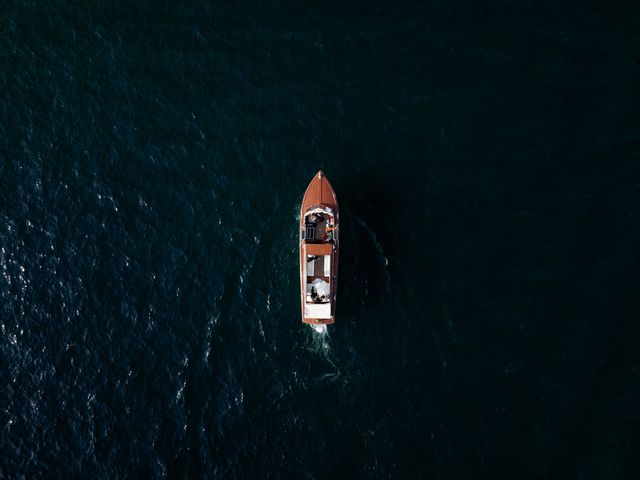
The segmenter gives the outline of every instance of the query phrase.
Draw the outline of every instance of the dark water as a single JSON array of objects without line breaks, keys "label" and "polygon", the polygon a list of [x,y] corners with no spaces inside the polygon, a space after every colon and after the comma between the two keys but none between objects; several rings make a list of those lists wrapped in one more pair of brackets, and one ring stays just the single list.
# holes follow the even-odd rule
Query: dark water
[{"label": "dark water", "polygon": [[[540,2],[373,4],[189,2],[36,1],[5,1],[0,12],[0,478],[638,478],[640,438],[640,10],[635,3]],[[306,184],[321,167],[332,181],[343,209],[338,323],[322,335],[299,323],[296,213]]]}]

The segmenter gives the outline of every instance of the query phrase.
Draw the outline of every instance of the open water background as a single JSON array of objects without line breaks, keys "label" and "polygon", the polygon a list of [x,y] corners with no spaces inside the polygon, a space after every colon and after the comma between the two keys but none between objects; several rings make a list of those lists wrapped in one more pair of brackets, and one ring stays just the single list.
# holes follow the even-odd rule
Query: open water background
[{"label": "open water background", "polygon": [[[355,2],[57,1],[9,0],[0,5],[0,478],[492,478],[638,478],[640,437],[640,10],[636,2]],[[342,242],[337,323],[322,335],[299,323],[297,212],[306,185],[320,167],[330,177],[341,204]]]}]

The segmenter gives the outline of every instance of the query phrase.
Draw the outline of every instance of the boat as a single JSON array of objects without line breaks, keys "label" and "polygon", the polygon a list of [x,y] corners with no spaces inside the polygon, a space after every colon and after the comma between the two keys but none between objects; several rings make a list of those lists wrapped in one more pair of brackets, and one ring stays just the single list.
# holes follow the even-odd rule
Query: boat
[{"label": "boat", "polygon": [[303,197],[300,214],[300,274],[302,322],[314,325],[334,324],[335,320],[336,299],[338,274],[339,232],[339,213],[336,195],[328,179],[320,170],[310,182]]}]

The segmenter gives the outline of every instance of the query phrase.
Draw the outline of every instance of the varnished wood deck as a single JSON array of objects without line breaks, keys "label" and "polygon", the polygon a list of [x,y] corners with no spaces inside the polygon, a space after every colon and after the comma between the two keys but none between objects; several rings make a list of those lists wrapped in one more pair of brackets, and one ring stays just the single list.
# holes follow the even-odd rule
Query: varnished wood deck
[{"label": "varnished wood deck", "polygon": [[318,244],[312,243],[306,243],[306,251],[307,255],[330,255],[332,252],[333,243],[322,243]]}]

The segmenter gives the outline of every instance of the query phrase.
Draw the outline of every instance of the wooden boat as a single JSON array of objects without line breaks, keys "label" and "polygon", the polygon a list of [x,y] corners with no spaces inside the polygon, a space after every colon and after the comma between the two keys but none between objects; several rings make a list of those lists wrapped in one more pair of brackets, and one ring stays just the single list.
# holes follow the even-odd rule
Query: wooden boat
[{"label": "wooden boat", "polygon": [[300,274],[302,322],[312,324],[331,324],[335,322],[336,293],[337,289],[339,230],[338,204],[335,193],[329,181],[320,170],[311,181],[307,188],[302,201],[300,217]]}]

